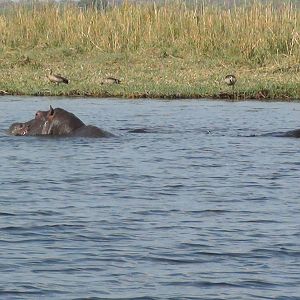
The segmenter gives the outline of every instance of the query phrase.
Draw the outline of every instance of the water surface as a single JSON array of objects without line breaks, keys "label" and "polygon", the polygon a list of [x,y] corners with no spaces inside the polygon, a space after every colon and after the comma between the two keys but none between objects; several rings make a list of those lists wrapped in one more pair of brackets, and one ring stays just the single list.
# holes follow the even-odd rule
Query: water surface
[{"label": "water surface", "polygon": [[[0,254],[0,299],[253,299],[300,299],[300,200],[300,139],[263,136],[267,133],[300,128],[300,103],[272,103],[248,102],[231,103],[219,101],[185,100],[177,101],[100,99],[64,99],[54,98],[0,97],[0,104]],[[8,136],[4,131],[13,122],[30,120],[37,109],[47,110],[49,105],[66,109],[74,113],[87,124],[96,125],[118,136],[106,139],[19,137]]]}]

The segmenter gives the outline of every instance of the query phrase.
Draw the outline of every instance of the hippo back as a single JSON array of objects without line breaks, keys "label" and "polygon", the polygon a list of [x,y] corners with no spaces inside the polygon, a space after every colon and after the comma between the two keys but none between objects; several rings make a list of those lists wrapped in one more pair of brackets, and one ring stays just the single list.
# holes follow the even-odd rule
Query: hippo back
[{"label": "hippo back", "polygon": [[85,126],[83,126],[74,131],[71,135],[72,136],[80,137],[99,138],[106,137],[110,137],[114,136],[114,135],[110,133],[95,126],[89,125]]},{"label": "hippo back", "polygon": [[60,108],[56,108],[52,110],[50,110],[43,127],[42,134],[53,135],[68,135],[72,133],[72,132],[85,125],[81,120],[72,113]]}]

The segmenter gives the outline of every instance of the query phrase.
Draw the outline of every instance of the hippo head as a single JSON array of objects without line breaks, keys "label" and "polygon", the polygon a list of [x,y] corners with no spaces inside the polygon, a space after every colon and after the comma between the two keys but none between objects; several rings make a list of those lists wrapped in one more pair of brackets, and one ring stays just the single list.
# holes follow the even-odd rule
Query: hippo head
[{"label": "hippo head", "polygon": [[9,127],[8,132],[9,134],[17,136],[27,136],[40,135],[42,134],[42,130],[44,123],[44,122],[40,120],[32,119],[32,120],[22,123],[14,123]]},{"label": "hippo head", "polygon": [[47,135],[67,135],[71,133],[77,129],[85,125],[80,119],[73,114],[63,109],[58,108],[53,109],[51,105],[49,110],[45,115],[45,111],[38,111],[36,114],[36,118],[42,120],[43,122],[42,134]]},{"label": "hippo head", "polygon": [[29,128],[27,124],[25,123],[14,123],[9,127],[8,132],[10,134],[16,136],[22,136],[27,134],[28,132],[28,128]]},{"label": "hippo head", "polygon": [[[46,121],[48,113],[50,112],[48,111],[37,111],[35,115],[35,119],[37,120]],[[52,106],[50,106],[50,110],[51,109],[53,110]]]}]

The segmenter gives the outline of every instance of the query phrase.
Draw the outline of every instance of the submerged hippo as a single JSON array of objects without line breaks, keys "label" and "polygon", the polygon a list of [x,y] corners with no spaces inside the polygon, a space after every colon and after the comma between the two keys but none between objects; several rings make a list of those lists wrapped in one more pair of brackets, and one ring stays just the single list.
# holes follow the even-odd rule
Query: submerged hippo
[{"label": "submerged hippo", "polygon": [[61,108],[57,108],[53,109],[51,105],[49,111],[38,111],[35,115],[35,119],[29,121],[24,123],[16,123],[12,124],[8,130],[10,134],[15,135],[21,135],[26,136],[39,135],[60,136],[83,137],[109,137],[114,135],[95,126],[90,125],[86,125],[77,117],[73,114]]},{"label": "submerged hippo", "polygon": [[272,137],[285,137],[296,138],[300,138],[300,129],[294,129],[296,130],[292,130],[283,132],[275,132],[267,133],[260,135],[252,135],[255,136]]},{"label": "submerged hippo", "polygon": [[282,134],[284,135],[281,136],[285,137],[289,137],[300,138],[300,129],[296,129],[294,130],[288,131]]},{"label": "submerged hippo", "polygon": [[47,135],[68,135],[72,133],[76,130],[86,125],[77,117],[73,114],[61,108],[57,108],[53,109],[51,105],[48,112],[42,111],[38,111],[35,116],[35,120],[43,122],[42,134]]},{"label": "submerged hippo", "polygon": [[17,136],[21,136],[26,135],[27,131],[27,125],[26,127],[25,123],[14,123],[9,127],[8,132],[9,134]]},{"label": "submerged hippo", "polygon": [[42,134],[43,122],[35,119],[32,119],[32,120],[22,123],[14,123],[9,127],[8,132],[9,134],[17,136],[32,135],[38,135]]}]

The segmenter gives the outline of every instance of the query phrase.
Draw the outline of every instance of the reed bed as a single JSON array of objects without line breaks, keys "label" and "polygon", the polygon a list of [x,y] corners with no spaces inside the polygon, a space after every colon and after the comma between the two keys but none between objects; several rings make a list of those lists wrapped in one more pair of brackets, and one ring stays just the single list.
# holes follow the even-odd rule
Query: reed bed
[{"label": "reed bed", "polygon": [[[91,81],[93,76],[92,65],[86,66],[87,57],[92,56],[90,63],[108,71],[109,67],[99,63],[99,59],[106,60],[110,67],[112,58],[117,66],[114,70],[133,83],[136,75],[155,85],[158,77],[163,84],[173,83],[174,95],[177,87],[185,79],[185,90],[197,82],[201,81],[214,86],[218,76],[229,70],[236,70],[250,78],[265,78],[268,69],[271,74],[270,79],[274,78],[274,85],[278,87],[283,82],[275,72],[299,72],[300,56],[300,11],[292,3],[284,3],[275,7],[271,4],[262,4],[258,1],[252,1],[251,5],[235,6],[228,8],[195,1],[194,5],[188,5],[183,1],[171,1],[160,4],[140,4],[124,1],[123,4],[99,10],[92,7],[83,9],[72,3],[67,4],[34,2],[14,5],[0,14],[0,50],[3,55],[2,68],[7,66],[7,58],[14,67],[14,72],[25,67],[28,73],[32,67],[37,74],[45,69],[47,62],[60,68],[69,68],[75,60],[81,68],[81,76]],[[20,53],[29,54],[32,64],[22,63],[26,58],[20,58]],[[252,69],[264,68],[263,75],[255,73]],[[162,60],[167,57],[178,61],[166,63]],[[176,74],[182,72],[177,78],[169,78],[170,74]],[[209,88],[205,96],[217,92]],[[159,64],[167,70],[155,70]],[[0,77],[0,82],[3,89],[4,79]],[[141,94],[147,91],[137,88]],[[197,95],[195,88],[191,94]],[[201,69],[198,76],[196,68]],[[136,57],[142,54],[142,60]],[[59,55],[52,54],[59,50]],[[294,74],[292,82],[296,83]],[[15,53],[19,53],[17,59]],[[40,56],[41,60],[35,60]],[[245,79],[245,83],[250,81]],[[245,85],[245,89],[250,87]]]},{"label": "reed bed", "polygon": [[194,53],[198,55],[221,56],[237,56],[245,60],[253,60],[259,62],[271,56],[276,56],[281,54],[300,58],[300,12],[291,4],[285,4],[275,8],[270,4],[265,5],[255,2],[250,6],[236,6],[230,9],[201,4],[188,7],[184,2],[168,3],[163,5],[153,4],[145,4],[141,5],[129,3],[125,1],[123,5],[114,6],[106,10],[97,10],[93,8],[82,9],[74,4],[63,5],[52,3],[33,3],[32,5],[16,4],[13,9],[0,17],[0,30],[2,47],[14,48],[18,47],[27,48],[48,46],[53,47],[61,46],[70,47],[78,47],[87,51],[94,48],[106,52],[120,52],[151,48],[170,48],[175,53]]}]

